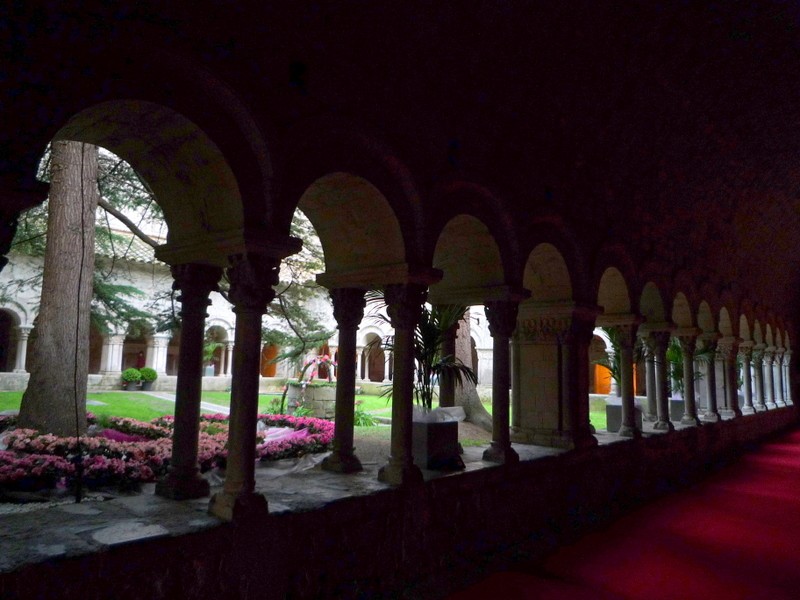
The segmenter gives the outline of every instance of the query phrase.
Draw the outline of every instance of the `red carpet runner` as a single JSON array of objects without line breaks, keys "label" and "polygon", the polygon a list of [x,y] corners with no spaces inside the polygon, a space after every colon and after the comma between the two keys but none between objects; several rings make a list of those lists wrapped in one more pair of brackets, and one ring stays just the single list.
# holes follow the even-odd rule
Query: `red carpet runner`
[{"label": "red carpet runner", "polygon": [[449,600],[494,599],[700,599],[705,600],[800,599],[800,431],[794,431],[777,439],[690,489],[661,499],[617,521],[606,529],[588,535],[573,545],[564,547],[540,566],[493,574],[482,582],[452,596]]}]

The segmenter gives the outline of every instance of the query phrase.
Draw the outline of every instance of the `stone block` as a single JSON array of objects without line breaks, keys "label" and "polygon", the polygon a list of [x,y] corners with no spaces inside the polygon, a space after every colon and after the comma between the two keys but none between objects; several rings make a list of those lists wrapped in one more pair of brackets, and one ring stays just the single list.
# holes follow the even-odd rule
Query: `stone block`
[{"label": "stone block", "polygon": [[679,399],[671,398],[669,406],[670,406],[670,420],[675,421],[680,421],[684,414],[685,410],[685,403],[683,399]]},{"label": "stone block", "polygon": [[[622,412],[621,401],[617,402],[607,400],[606,410],[607,428],[608,431],[614,433],[618,432],[622,423]],[[640,409],[637,405],[634,410],[634,416],[637,429],[641,430],[643,417],[641,407]]]}]

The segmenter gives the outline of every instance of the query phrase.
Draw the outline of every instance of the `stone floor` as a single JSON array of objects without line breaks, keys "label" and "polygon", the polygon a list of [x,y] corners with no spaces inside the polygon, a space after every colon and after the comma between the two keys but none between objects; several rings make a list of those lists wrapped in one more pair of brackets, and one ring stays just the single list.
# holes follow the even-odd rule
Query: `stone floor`
[{"label": "stone floor", "polygon": [[[57,504],[25,505],[24,512],[0,514],[0,573],[13,571],[27,565],[64,557],[71,557],[100,552],[114,546],[152,538],[183,535],[219,526],[223,522],[207,513],[208,498],[179,502],[164,499],[153,494],[154,484],[146,484],[140,494],[125,495],[96,494],[80,504],[65,498]],[[260,462],[257,471],[257,489],[266,495],[271,513],[311,511],[345,498],[373,494],[389,488],[377,480],[377,471],[384,463],[383,456],[388,454],[388,445],[375,442],[370,447],[362,443],[364,471],[350,476],[324,472],[318,465],[307,470],[285,474],[297,467],[297,461],[278,461],[278,467]],[[481,460],[485,447],[465,447],[463,457],[467,472],[497,466]],[[526,461],[562,453],[557,449],[528,445],[513,444],[522,460]],[[448,473],[423,471],[426,480],[441,477],[458,477],[460,472]],[[221,488],[221,479],[210,474],[213,493]]]}]

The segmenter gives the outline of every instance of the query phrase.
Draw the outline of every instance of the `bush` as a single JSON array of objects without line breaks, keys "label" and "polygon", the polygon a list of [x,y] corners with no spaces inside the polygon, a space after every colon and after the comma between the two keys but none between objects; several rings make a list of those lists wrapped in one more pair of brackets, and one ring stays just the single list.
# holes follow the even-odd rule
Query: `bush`
[{"label": "bush", "polygon": [[158,376],[156,371],[149,367],[144,367],[140,370],[141,376],[141,380],[145,382],[151,382],[156,380]]},{"label": "bush", "polygon": [[140,370],[135,368],[129,368],[124,370],[121,374],[121,378],[123,382],[137,382],[142,380],[142,374]]}]

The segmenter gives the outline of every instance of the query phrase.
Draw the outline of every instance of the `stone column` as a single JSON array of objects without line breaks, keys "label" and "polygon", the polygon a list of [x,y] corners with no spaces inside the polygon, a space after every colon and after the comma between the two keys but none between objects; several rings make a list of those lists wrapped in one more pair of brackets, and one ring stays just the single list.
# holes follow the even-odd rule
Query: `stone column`
[{"label": "stone column", "polygon": [[111,375],[121,373],[122,369],[124,340],[125,340],[125,334],[113,334],[104,337],[101,358],[101,373],[105,375]]},{"label": "stone column", "polygon": [[756,412],[753,403],[753,399],[751,369],[751,361],[753,353],[753,347],[754,345],[752,341],[745,341],[739,344],[739,352],[742,360],[743,395],[744,405],[742,409],[742,415],[750,415]]},{"label": "stone column", "polygon": [[[620,397],[620,392],[619,385],[617,381],[614,377],[611,376],[609,386],[609,396],[617,398]],[[613,349],[609,349],[605,351],[610,365],[613,365],[615,360],[615,353]],[[652,414],[655,415],[655,408]]]},{"label": "stone column", "polygon": [[511,386],[512,420],[511,424],[513,428],[517,429],[521,428],[521,407],[522,403],[521,398],[520,376],[521,362],[520,358],[521,354],[521,347],[519,337],[516,332],[512,336],[511,346],[512,380]]},{"label": "stone column", "polygon": [[14,371],[16,373],[26,373],[26,359],[29,335],[33,327],[29,325],[20,325],[17,330],[17,342],[16,357]]},{"label": "stone column", "polygon": [[212,498],[210,512],[228,521],[238,514],[267,512],[267,502],[264,496],[255,492],[255,454],[261,350],[261,327],[263,315],[275,294],[272,286],[278,283],[279,260],[266,255],[233,255],[228,272],[230,283],[229,298],[236,316],[235,333],[236,347],[233,356],[228,452],[224,489]]},{"label": "stone column", "polygon": [[356,358],[355,353],[358,327],[363,317],[365,303],[364,290],[351,288],[338,288],[330,291],[335,318],[339,331],[339,357],[337,371],[335,414],[335,427],[332,454],[323,460],[322,465],[323,470],[344,473],[360,472],[363,467],[354,453],[353,443],[354,437],[355,386],[356,374]]},{"label": "stone column", "polygon": [[754,388],[754,408],[756,412],[761,412],[766,410],[763,371],[764,344],[756,344],[753,348],[752,357]]},{"label": "stone column", "polygon": [[792,352],[788,349],[784,352],[783,363],[784,389],[784,399],[788,407],[789,406],[793,405],[792,393],[790,364]]},{"label": "stone column", "polygon": [[646,391],[647,401],[645,413],[642,418],[649,422],[655,422],[657,419],[657,391],[655,362],[654,341],[651,335],[640,336],[645,350],[646,386]]},{"label": "stone column", "polygon": [[[455,406],[455,378],[440,378],[439,383],[439,405],[442,407],[451,407]],[[455,323],[451,328],[444,332],[441,350],[442,357],[455,356],[456,348],[456,339],[459,326],[459,323]]]},{"label": "stone column", "polygon": [[412,449],[413,382],[414,372],[413,337],[427,294],[425,286],[418,284],[392,284],[385,287],[385,295],[388,316],[395,331],[394,346],[394,372],[392,400],[391,444],[389,462],[379,470],[378,480],[394,485],[406,484],[423,481],[421,471],[413,462]]},{"label": "stone column", "polygon": [[656,376],[657,421],[653,424],[653,429],[659,431],[674,431],[674,426],[670,420],[669,367],[667,363],[666,353],[671,335],[670,331],[654,331],[652,334],[655,358]]},{"label": "stone column", "polygon": [[725,397],[725,407],[720,412],[721,416],[728,418],[741,417],[742,413],[739,406],[738,393],[738,379],[737,360],[739,339],[734,337],[724,337],[718,341],[718,352],[723,361],[723,370]]},{"label": "stone column", "polygon": [[778,408],[774,398],[774,386],[773,373],[774,353],[775,349],[772,345],[764,349],[763,369],[764,379],[765,405],[767,409],[771,409]]},{"label": "stone column", "polygon": [[683,361],[683,381],[684,413],[681,419],[681,424],[688,425],[697,426],[701,424],[697,409],[695,385],[695,360],[694,356],[695,352],[697,337],[697,330],[691,329],[676,330],[675,334],[681,346]]},{"label": "stone column", "polygon": [[173,288],[182,291],[178,299],[181,303],[181,324],[180,357],[177,377],[173,442],[169,472],[156,486],[156,494],[177,500],[202,497],[209,494],[209,483],[200,476],[197,462],[201,390],[202,384],[202,361],[206,311],[210,303],[209,294],[215,290],[222,273],[220,268],[194,264],[184,264],[170,267],[174,278]]},{"label": "stone column", "polygon": [[224,374],[227,378],[231,376],[232,359],[233,358],[234,346],[235,345],[233,341],[226,341],[225,344],[225,349],[224,353],[225,357],[225,370]]},{"label": "stone column", "polygon": [[384,372],[383,383],[388,383],[391,381],[390,376],[390,366],[391,354],[388,349],[384,348]]},{"label": "stone column", "polygon": [[519,456],[511,446],[510,437],[509,407],[510,361],[509,342],[515,328],[518,310],[518,303],[510,301],[490,301],[485,304],[485,311],[493,341],[493,364],[492,387],[493,429],[491,446],[483,453],[483,460],[504,464],[515,464],[519,462]]},{"label": "stone column", "polygon": [[776,407],[785,407],[783,383],[783,354],[785,350],[782,348],[776,348],[774,356],[773,367],[774,392]]},{"label": "stone column", "polygon": [[363,361],[364,348],[360,346],[357,346],[356,351],[356,360],[357,364],[356,373],[356,380],[363,380],[361,376],[362,365]]},{"label": "stone column", "polygon": [[622,423],[618,434],[623,437],[639,437],[642,433],[637,427],[635,416],[635,403],[633,383],[633,349],[636,337],[637,323],[627,323],[616,326],[619,332],[620,372],[620,381],[622,408]]},{"label": "stone column", "polygon": [[589,363],[589,352],[594,332],[597,310],[585,307],[573,311],[571,322],[562,340],[561,351],[563,401],[564,405],[564,417],[563,432],[572,438],[570,446],[574,448],[584,448],[593,447],[598,444],[594,429],[590,422],[589,407],[589,373],[587,367]]},{"label": "stone column", "polygon": [[720,420],[717,404],[716,373],[716,362],[717,336],[713,334],[707,334],[700,337],[705,349],[711,354],[705,362],[707,407],[705,412],[702,416],[702,421],[712,422],[716,422]]},{"label": "stone column", "polygon": [[146,365],[156,371],[159,376],[166,375],[166,367],[167,363],[168,347],[171,335],[166,333],[156,333],[149,337],[147,341]]}]

